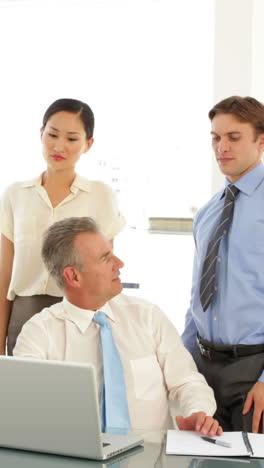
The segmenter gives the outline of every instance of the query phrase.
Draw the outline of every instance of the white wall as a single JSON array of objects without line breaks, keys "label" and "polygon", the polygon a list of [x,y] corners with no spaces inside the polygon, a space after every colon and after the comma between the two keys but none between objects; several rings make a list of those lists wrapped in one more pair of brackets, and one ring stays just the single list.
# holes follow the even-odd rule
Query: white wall
[{"label": "white wall", "polygon": [[[5,159],[5,165],[0,174],[0,192],[13,181],[31,178],[45,169],[42,159],[39,130],[44,109],[56,98],[71,96],[88,102],[95,113],[95,143],[87,155],[82,157],[77,167],[78,172],[89,178],[100,178],[111,184],[111,172],[102,168],[120,166],[119,177],[122,183],[119,202],[132,225],[145,226],[149,216],[192,216],[191,207],[200,207],[210,196],[211,156],[210,152],[209,123],[206,114],[212,100],[213,90],[213,24],[214,0],[107,0],[0,0],[0,43],[4,44],[1,56],[2,68],[0,94],[1,153]],[[201,173],[206,183],[202,183],[196,173]],[[188,191],[185,185],[188,178]]]},{"label": "white wall", "polygon": [[[263,23],[264,13],[264,4],[263,0],[215,0],[215,54],[214,77],[214,103],[232,95],[238,95],[245,96],[250,95],[263,102],[264,102],[264,64],[263,55],[264,33]],[[212,157],[212,195],[223,186],[224,179]]]},{"label": "white wall", "polygon": [[263,102],[264,102],[264,53],[263,49],[264,45],[264,27],[263,23],[264,15],[264,0],[254,0],[253,16],[252,39],[252,82],[251,87],[252,91],[252,95]]}]

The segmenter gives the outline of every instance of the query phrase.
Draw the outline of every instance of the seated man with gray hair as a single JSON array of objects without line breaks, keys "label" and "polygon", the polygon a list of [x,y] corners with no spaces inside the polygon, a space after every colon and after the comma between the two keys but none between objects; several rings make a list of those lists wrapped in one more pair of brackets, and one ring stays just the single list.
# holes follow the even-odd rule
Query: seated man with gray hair
[{"label": "seated man with gray hair", "polygon": [[64,293],[63,301],[52,306],[35,315],[24,325],[14,350],[14,356],[54,360],[85,362],[93,364],[95,368],[101,405],[102,429],[106,431],[109,427],[159,430],[172,427],[168,400],[178,400],[183,415],[176,418],[179,429],[199,430],[202,434],[221,435],[222,429],[212,416],[216,409],[213,392],[197,369],[191,356],[184,346],[175,328],[158,307],[142,299],[127,296],[121,293],[120,269],[125,264],[113,254],[111,242],[101,233],[93,220],[87,217],[72,217],[55,223],[45,233],[42,255],[49,273],[54,277]]}]

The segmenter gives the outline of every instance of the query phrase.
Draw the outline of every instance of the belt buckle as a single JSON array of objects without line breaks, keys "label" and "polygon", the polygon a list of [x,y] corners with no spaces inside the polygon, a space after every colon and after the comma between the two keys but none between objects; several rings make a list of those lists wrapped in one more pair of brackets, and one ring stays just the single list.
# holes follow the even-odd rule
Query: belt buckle
[{"label": "belt buckle", "polygon": [[202,356],[205,357],[210,360],[212,359],[211,352],[211,350],[205,347],[200,343],[199,344],[200,351]]}]

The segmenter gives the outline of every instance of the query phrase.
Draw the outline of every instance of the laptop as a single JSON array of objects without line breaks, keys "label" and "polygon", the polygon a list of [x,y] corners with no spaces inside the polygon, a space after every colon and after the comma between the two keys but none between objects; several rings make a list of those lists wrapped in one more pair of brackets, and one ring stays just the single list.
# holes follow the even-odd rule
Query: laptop
[{"label": "laptop", "polygon": [[15,468],[19,467],[30,468],[118,468],[124,467],[134,468],[145,467],[148,463],[149,451],[145,455],[143,446],[139,445],[106,460],[96,460],[73,457],[62,456],[58,455],[37,452],[16,450],[7,448],[0,448],[0,466],[4,468]]},{"label": "laptop", "polygon": [[0,356],[0,374],[1,378],[0,393],[0,446],[4,447],[99,460],[104,460],[143,443],[142,437],[132,433],[124,435],[110,434],[101,434],[101,428],[97,386],[94,367],[89,364],[81,363]]}]

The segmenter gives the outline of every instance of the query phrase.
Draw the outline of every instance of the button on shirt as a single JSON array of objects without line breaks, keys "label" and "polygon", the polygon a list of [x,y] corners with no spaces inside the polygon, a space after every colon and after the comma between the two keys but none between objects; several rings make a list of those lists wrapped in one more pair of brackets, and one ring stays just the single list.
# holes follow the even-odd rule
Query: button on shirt
[{"label": "button on shirt", "polygon": [[89,181],[77,175],[70,189],[71,193],[60,203],[56,207],[52,206],[46,191],[41,184],[42,176],[28,182],[17,182],[8,188],[1,199],[0,212],[0,230],[8,239],[14,243],[14,258],[12,276],[7,298],[13,300],[16,295],[27,296],[38,294],[48,294],[52,296],[62,296],[62,292],[56,284],[53,278],[49,275],[41,258],[42,237],[45,230],[55,222],[73,216],[89,216],[95,219],[104,234],[111,240],[123,228],[125,221],[119,211],[114,193],[110,187],[100,181]]},{"label": "button on shirt", "polygon": [[[205,313],[202,308],[199,295],[199,290],[202,267],[208,243],[214,228],[217,224],[224,202],[224,190],[217,194],[197,213],[194,225],[194,237],[196,246],[191,297],[191,304],[186,317],[186,327],[182,337],[185,345],[191,352],[194,348],[197,331],[203,339],[227,345],[243,344],[247,345],[264,343],[264,167],[261,162],[258,166],[243,176],[234,184],[240,191],[235,202],[233,221],[227,233],[221,240],[219,252],[219,260],[216,271],[216,291],[211,304]],[[264,372],[260,377],[260,381],[264,381]]]},{"label": "button on shirt", "polygon": [[[121,358],[124,371],[131,424],[136,429],[164,429],[171,426],[168,408],[168,398],[172,400],[178,399],[184,416],[200,410],[212,415],[216,408],[212,390],[206,383],[204,377],[198,373],[193,359],[182,343],[181,339],[173,326],[158,307],[143,300],[130,297],[121,294],[110,301],[101,309],[107,316],[111,325],[114,339]],[[24,326],[18,338],[14,352],[15,356],[54,360],[88,362],[95,366],[97,375],[98,389],[101,390],[103,374],[100,338],[100,327],[92,321],[95,312],[78,308],[64,299],[63,302],[54,305],[33,316]]]}]

